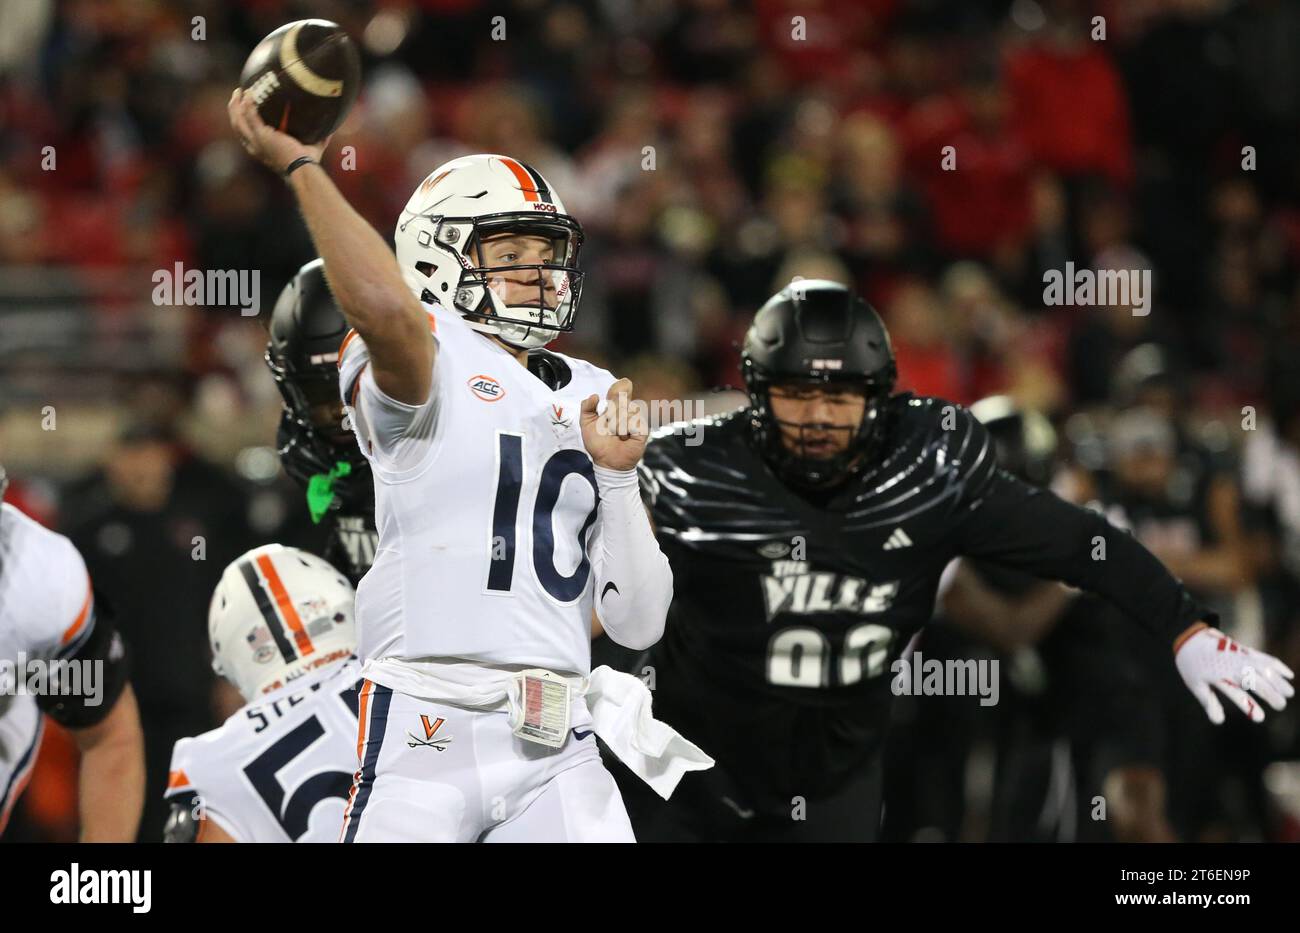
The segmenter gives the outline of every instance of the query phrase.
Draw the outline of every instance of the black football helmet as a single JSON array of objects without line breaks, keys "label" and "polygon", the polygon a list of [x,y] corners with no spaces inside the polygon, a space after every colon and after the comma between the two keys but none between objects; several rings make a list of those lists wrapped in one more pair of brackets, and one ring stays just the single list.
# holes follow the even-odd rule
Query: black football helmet
[{"label": "black football helmet", "polygon": [[994,395],[980,400],[969,407],[971,414],[984,425],[993,439],[999,466],[1021,479],[1033,485],[1045,487],[1051,483],[1055,470],[1058,445],[1056,431],[1046,416],[1036,410],[1022,407],[1006,395]]},{"label": "black football helmet", "polygon": [[[893,392],[898,373],[888,332],[878,314],[864,299],[840,284],[823,280],[798,280],[770,298],[758,312],[745,338],[742,353],[742,373],[750,399],[750,425],[755,444],[779,475],[796,484],[815,488],[835,485],[871,461],[881,447],[886,430],[885,404]],[[809,456],[803,440],[804,431],[837,429],[831,425],[781,423],[772,412],[770,392],[773,385],[841,385],[862,391],[867,399],[863,417],[843,451],[828,457]],[[797,452],[782,443],[782,429],[796,429],[801,439]]]},{"label": "black football helmet", "polygon": [[[334,495],[328,501],[341,505],[367,502],[371,494],[370,470],[351,432],[343,423],[337,360],[339,348],[349,328],[328,287],[321,259],[305,264],[281,292],[270,318],[269,339],[265,359],[285,403],[277,439],[278,450],[284,470],[309,492],[309,503],[322,500],[320,490],[326,489]],[[313,503],[313,517],[318,521],[321,513]]]}]

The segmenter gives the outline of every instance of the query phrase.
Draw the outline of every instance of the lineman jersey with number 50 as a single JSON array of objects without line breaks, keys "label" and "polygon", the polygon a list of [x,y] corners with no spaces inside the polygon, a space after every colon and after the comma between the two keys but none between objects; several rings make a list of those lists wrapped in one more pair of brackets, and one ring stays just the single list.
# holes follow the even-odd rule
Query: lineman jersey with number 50
[{"label": "lineman jersey with number 50", "polygon": [[199,736],[181,739],[174,745],[166,796],[173,806],[189,809],[196,819],[209,817],[238,842],[335,842],[357,763],[356,744],[360,666],[353,658],[307,674],[245,705],[217,728]]},{"label": "lineman jersey with number 50", "polygon": [[340,386],[358,442],[373,468],[379,542],[373,566],[357,587],[358,652],[362,659],[464,658],[492,664],[520,664],[583,674],[589,673],[593,576],[587,549],[596,527],[598,496],[592,461],[582,442],[579,417],[582,400],[594,393],[603,400],[615,378],[607,371],[567,356],[569,381],[554,390],[499,345],[471,329],[460,316],[437,305],[425,305],[438,346],[429,401],[416,407],[389,398],[376,384],[363,340],[351,332],[340,349]]}]

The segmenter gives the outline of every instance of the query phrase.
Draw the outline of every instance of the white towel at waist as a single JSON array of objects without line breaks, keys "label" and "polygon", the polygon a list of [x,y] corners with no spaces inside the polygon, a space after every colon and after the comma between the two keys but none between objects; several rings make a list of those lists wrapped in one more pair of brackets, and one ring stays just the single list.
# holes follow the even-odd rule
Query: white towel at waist
[{"label": "white towel at waist", "polygon": [[[711,768],[715,761],[670,726],[653,718],[651,693],[638,678],[603,666],[593,669],[589,676],[559,675],[586,704],[592,719],[592,730],[620,760],[664,799],[668,799],[685,772]],[[511,689],[517,668],[489,667],[476,662],[452,659],[404,660],[388,658],[366,661],[361,676],[398,692],[456,706],[485,711],[511,711],[518,698]]]}]

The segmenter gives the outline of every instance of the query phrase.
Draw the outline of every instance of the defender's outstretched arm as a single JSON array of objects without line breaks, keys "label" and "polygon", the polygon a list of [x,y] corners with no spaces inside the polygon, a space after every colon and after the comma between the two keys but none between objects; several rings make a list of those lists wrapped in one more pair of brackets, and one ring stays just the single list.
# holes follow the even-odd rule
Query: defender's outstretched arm
[{"label": "defender's outstretched arm", "polygon": [[1139,541],[1094,512],[1065,502],[1051,492],[1029,486],[1003,472],[997,472],[975,494],[966,512],[961,533],[961,552],[1069,583],[1104,597],[1171,646],[1180,675],[1215,724],[1224,721],[1224,712],[1215,691],[1222,693],[1255,722],[1264,719],[1263,708],[1249,695],[1253,693],[1278,711],[1294,693],[1291,669],[1269,654],[1243,647],[1210,625],[1218,619],[1194,599],[1185,588]]}]

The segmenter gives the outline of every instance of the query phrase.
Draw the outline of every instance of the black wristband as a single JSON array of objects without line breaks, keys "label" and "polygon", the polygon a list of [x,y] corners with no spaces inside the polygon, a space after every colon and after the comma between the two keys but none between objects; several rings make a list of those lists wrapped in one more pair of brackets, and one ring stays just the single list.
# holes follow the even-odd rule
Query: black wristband
[{"label": "black wristband", "polygon": [[298,168],[306,164],[319,164],[310,157],[305,155],[297,158],[290,163],[283,171],[283,176],[287,178]]}]

